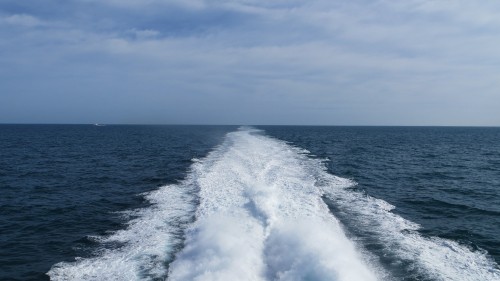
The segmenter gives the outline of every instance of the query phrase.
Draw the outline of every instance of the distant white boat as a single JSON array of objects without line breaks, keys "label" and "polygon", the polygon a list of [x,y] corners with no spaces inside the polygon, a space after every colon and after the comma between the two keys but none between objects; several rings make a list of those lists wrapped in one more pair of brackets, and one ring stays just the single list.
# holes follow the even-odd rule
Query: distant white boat
[{"label": "distant white boat", "polygon": [[96,123],[93,125],[98,126],[106,126],[103,124]]}]

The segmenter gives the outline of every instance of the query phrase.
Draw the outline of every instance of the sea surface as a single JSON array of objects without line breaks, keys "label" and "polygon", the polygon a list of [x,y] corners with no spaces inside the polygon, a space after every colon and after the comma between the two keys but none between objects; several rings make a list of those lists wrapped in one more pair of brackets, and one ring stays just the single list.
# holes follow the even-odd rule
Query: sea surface
[{"label": "sea surface", "polygon": [[500,128],[432,127],[201,126],[51,125],[0,125],[0,280],[364,280],[420,280],[500,280]]}]

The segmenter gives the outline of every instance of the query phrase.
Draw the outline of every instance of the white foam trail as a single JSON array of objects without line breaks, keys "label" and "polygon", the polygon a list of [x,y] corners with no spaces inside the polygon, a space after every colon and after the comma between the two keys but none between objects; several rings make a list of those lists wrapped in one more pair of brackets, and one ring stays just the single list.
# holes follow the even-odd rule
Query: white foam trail
[{"label": "white foam trail", "polygon": [[195,172],[198,163],[193,163],[193,171],[185,181],[179,184],[166,186],[144,195],[152,203],[151,207],[138,210],[133,214],[137,217],[129,222],[127,228],[119,231],[108,237],[99,239],[103,243],[125,244],[124,246],[110,250],[102,250],[100,254],[93,258],[83,259],[77,258],[76,262],[71,263],[63,262],[54,265],[48,273],[52,280],[100,280],[104,281],[115,280],[149,280],[157,278],[164,278],[167,272],[166,262],[172,259],[176,247],[180,247],[182,242],[182,230],[193,218],[195,206],[197,188],[194,184]]},{"label": "white foam trail", "polygon": [[200,203],[196,213],[196,220],[186,233],[186,246],[170,265],[169,280],[304,280],[335,280],[364,281],[377,280],[376,275],[343,232],[337,220],[330,214],[326,205],[321,198],[322,190],[315,185],[315,177],[311,174],[310,165],[320,166],[318,162],[303,155],[304,151],[290,146],[283,142],[253,133],[251,129],[243,129],[238,132],[228,134],[226,145],[212,155],[213,161],[204,165],[202,175],[198,180]]},{"label": "white foam trail", "polygon": [[436,237],[424,237],[417,232],[420,226],[391,212],[395,207],[385,201],[368,196],[360,192],[329,185],[328,182],[337,178],[327,179],[332,176],[325,173],[322,183],[325,191],[329,198],[344,212],[348,213],[350,218],[355,226],[362,229],[370,235],[371,239],[378,240],[383,246],[387,254],[393,256],[402,263],[410,264],[410,271],[415,271],[421,276],[435,280],[472,281],[500,281],[500,271],[497,264],[483,251],[473,251],[468,248],[453,241]]},{"label": "white foam trail", "polygon": [[[122,247],[104,251],[94,258],[81,259],[74,263],[58,263],[48,273],[52,280],[161,280],[167,276],[170,281],[209,280],[337,280],[393,280],[372,257],[359,249],[345,235],[338,221],[329,211],[322,198],[326,193],[342,211],[347,212],[358,227],[365,229],[385,247],[387,254],[414,265],[419,274],[434,280],[500,280],[499,268],[484,253],[473,251],[452,241],[438,238],[426,238],[416,232],[419,226],[392,213],[393,206],[384,201],[347,189],[353,182],[328,174],[322,162],[308,157],[308,152],[291,146],[284,142],[261,135],[251,128],[242,128],[238,131],[228,134],[225,142],[203,159],[194,162],[187,179],[181,183],[160,188],[146,196],[152,203],[151,207],[136,211],[137,218],[130,221],[127,229],[115,233],[102,241],[124,243]],[[175,253],[183,245],[183,250]]]}]

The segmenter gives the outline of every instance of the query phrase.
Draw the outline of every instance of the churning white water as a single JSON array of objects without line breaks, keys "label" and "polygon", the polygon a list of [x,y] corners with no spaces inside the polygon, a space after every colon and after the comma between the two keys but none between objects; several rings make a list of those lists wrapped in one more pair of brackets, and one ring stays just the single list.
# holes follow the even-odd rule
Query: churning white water
[{"label": "churning white water", "polygon": [[55,264],[48,274],[52,280],[150,280],[166,278],[173,281],[204,280],[322,280],[354,281],[387,280],[393,279],[372,256],[348,239],[340,223],[329,210],[322,197],[331,197],[343,208],[350,208],[360,226],[372,228],[379,241],[395,254],[412,261],[423,272],[429,272],[429,277],[438,280],[500,280],[499,270],[484,254],[471,251],[451,241],[435,238],[425,238],[413,232],[418,226],[390,212],[391,206],[384,201],[361,195],[347,189],[353,182],[328,174],[321,161],[307,156],[307,151],[292,146],[282,141],[267,137],[252,128],[244,128],[228,134],[224,142],[203,159],[194,161],[187,179],[178,184],[166,186],[146,195],[152,206],[135,212],[126,229],[102,239],[103,243],[120,242],[123,246],[103,251],[93,258],[81,259],[75,262]]}]

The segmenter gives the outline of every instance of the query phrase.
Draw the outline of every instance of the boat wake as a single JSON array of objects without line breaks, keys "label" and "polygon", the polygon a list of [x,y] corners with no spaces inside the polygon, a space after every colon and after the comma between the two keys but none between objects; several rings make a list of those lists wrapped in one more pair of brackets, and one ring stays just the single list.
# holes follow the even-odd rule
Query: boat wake
[{"label": "boat wake", "polygon": [[404,270],[418,277],[414,280],[500,280],[500,272],[497,265],[481,252],[475,252],[450,240],[421,237],[416,230],[419,226],[392,213],[389,203],[351,190],[354,182],[327,173],[321,160],[310,158],[307,151],[269,137],[252,128],[243,128],[227,135],[226,140],[203,159],[194,161],[187,178],[181,183],[163,187],[146,195],[152,206],[135,212],[127,228],[101,239],[104,249],[93,258],[81,259],[71,263],[57,263],[48,273],[52,280],[207,280],[364,280],[409,280],[393,272],[379,261],[376,255],[367,251],[362,243],[348,237],[342,226],[325,202],[329,200],[339,208],[352,215],[352,219],[360,228],[367,228],[386,253],[405,264]]}]

